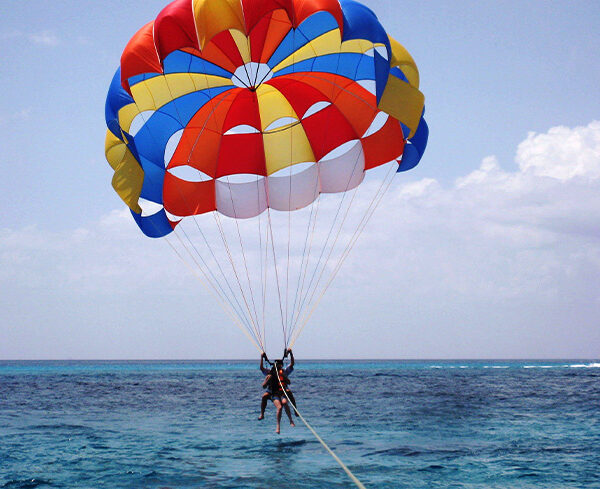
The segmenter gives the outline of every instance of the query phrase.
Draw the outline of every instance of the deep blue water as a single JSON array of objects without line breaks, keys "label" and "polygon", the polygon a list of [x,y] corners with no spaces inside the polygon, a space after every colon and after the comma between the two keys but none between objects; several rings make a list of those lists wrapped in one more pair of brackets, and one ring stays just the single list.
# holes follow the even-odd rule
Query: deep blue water
[{"label": "deep blue water", "polygon": [[[275,432],[274,407],[269,406],[266,420],[257,421],[262,378],[255,362],[0,362],[0,488],[142,488],[146,489],[221,488],[353,488],[349,479],[300,422],[292,429],[284,420],[280,437]],[[319,362],[298,360],[292,382],[300,411],[368,488],[600,488],[600,365],[599,361],[445,361]]]}]

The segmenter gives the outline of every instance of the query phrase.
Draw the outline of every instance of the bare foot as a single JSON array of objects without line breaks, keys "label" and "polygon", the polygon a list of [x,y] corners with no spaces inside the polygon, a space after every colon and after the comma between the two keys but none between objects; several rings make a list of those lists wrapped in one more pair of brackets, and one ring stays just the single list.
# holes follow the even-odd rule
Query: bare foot
[{"label": "bare foot", "polygon": [[293,427],[295,427],[295,424],[292,422],[290,422],[290,426]]},{"label": "bare foot", "polygon": [[280,434],[280,429],[278,426],[276,429],[276,433],[279,434]]},{"label": "bare foot", "polygon": [[264,414],[260,414],[258,418],[258,420],[260,420],[264,419]]}]

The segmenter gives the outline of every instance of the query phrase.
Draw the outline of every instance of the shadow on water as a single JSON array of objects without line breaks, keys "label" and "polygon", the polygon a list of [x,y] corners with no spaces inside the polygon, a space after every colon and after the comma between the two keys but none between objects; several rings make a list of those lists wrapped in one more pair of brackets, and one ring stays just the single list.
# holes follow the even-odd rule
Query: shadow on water
[{"label": "shadow on water", "polygon": [[440,458],[449,457],[455,457],[472,455],[473,451],[466,449],[455,449],[425,448],[419,448],[406,446],[404,447],[392,448],[373,451],[362,455],[362,457],[375,457],[380,456],[403,457],[416,457],[423,456],[427,457],[436,456]]},{"label": "shadow on water", "polygon": [[235,449],[237,451],[241,451],[255,455],[261,455],[267,458],[284,455],[293,455],[299,453],[303,447],[317,442],[305,440],[293,440],[287,441],[281,440],[277,440],[269,443],[263,443],[253,447],[245,446],[241,446]]},{"label": "shadow on water", "polygon": [[278,451],[280,452],[285,451],[293,451],[294,448],[303,446],[309,443],[305,440],[288,441],[284,441],[278,440],[276,444],[274,445],[276,446]]},{"label": "shadow on water", "polygon": [[12,480],[8,482],[1,486],[2,489],[32,489],[40,487],[53,487],[52,483],[49,481],[41,479],[26,479],[24,480]]}]

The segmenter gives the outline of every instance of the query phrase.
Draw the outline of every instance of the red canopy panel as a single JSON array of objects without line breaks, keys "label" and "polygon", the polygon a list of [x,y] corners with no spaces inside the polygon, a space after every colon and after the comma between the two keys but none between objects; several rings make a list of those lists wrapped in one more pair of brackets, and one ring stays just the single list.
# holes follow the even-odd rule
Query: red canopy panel
[{"label": "red canopy panel", "polygon": [[185,48],[190,48],[199,49],[199,46],[195,26],[191,0],[176,0],[164,8],[157,17],[155,21],[154,34],[156,49],[161,60],[163,60],[171,52]]},{"label": "red canopy panel", "polygon": [[121,83],[124,89],[131,95],[128,79],[139,74],[150,73],[163,73],[162,66],[158,56],[154,42],[153,33],[154,22],[150,22],[140,29],[132,38],[127,45],[121,57]]},{"label": "red canopy panel", "polygon": [[215,180],[211,180],[200,182],[191,182],[183,180],[175,176],[168,172],[165,173],[163,192],[163,199],[165,210],[173,215],[182,217],[201,214],[212,211],[216,209],[215,200]]}]

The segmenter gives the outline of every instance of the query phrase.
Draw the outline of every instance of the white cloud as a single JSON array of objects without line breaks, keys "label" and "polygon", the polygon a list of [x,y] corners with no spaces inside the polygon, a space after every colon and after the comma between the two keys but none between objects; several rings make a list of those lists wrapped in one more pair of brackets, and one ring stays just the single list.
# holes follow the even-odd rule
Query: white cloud
[{"label": "white cloud", "polygon": [[164,283],[168,282],[169,270],[172,264],[169,255],[165,258],[156,245],[161,243],[145,240],[137,230],[129,215],[121,210],[108,214],[89,227],[60,232],[43,231],[33,225],[18,230],[0,229],[0,283],[2,287],[17,286],[26,289],[44,288],[48,287],[78,293],[110,293],[117,288],[126,293],[137,293],[146,288],[148,283],[159,279]]},{"label": "white cloud", "polygon": [[518,146],[516,159],[522,172],[529,173],[539,176],[545,176],[564,181],[577,177],[600,178],[600,121],[594,121],[587,126],[571,129],[563,126],[552,128],[547,134],[540,134],[530,133],[525,141]]},{"label": "white cloud", "polygon": [[58,46],[60,43],[60,39],[53,32],[49,31],[42,31],[37,33],[33,33],[29,35],[29,39],[36,44],[52,47]]},{"label": "white cloud", "polygon": [[[8,41],[16,39],[27,39],[31,42],[38,45],[44,45],[50,47],[55,47],[61,44],[60,38],[53,32],[51,30],[47,30],[36,32],[27,33],[16,29],[8,31],[0,32],[0,40],[4,41]],[[84,38],[81,38],[82,42],[84,42]]]},{"label": "white cloud", "polygon": [[[530,135],[518,148],[518,171],[504,171],[494,156],[485,158],[478,169],[456,180],[454,185],[447,187],[426,180],[399,186],[388,195],[342,274],[342,281],[360,283],[361,301],[372,305],[354,311],[354,316],[372,316],[374,310],[387,311],[378,313],[379,322],[389,321],[402,331],[393,333],[405,351],[416,351],[415,356],[426,357],[455,349],[449,356],[511,356],[600,354],[600,336],[597,319],[600,301],[600,182],[598,178],[600,125],[595,121],[584,128],[558,128],[541,135]],[[490,342],[491,328],[504,338],[513,338],[512,343],[501,348]],[[427,340],[435,343],[430,350],[418,350]],[[457,338],[473,347],[455,343]],[[556,150],[568,146],[572,151]]]},{"label": "white cloud", "polygon": [[[542,135],[530,134],[517,150],[518,171],[508,172],[502,169],[494,156],[485,158],[478,169],[457,180],[454,186],[446,188],[423,181],[401,187],[387,204],[400,222],[399,236],[406,236],[406,246],[423,246],[429,251],[436,249],[446,254],[451,248],[445,246],[452,243],[460,244],[461,253],[450,259],[455,263],[475,259],[485,262],[505,255],[513,259],[511,269],[513,277],[524,276],[529,268],[528,261],[542,273],[555,265],[559,267],[574,259],[589,259],[592,268],[600,248],[600,123],[593,122],[587,126],[573,129],[555,128]],[[485,270],[490,282],[496,282],[498,288],[503,288],[497,277],[502,271]],[[419,185],[428,190],[412,195],[406,189]],[[392,214],[383,212],[378,218],[380,227],[383,221],[392,218]],[[543,255],[549,258],[544,265],[537,263]],[[415,232],[427,241],[413,240]],[[440,238],[445,235],[450,243],[440,243]],[[480,274],[471,271],[473,278]],[[548,280],[556,278],[550,274]],[[403,221],[410,222],[405,227]]]},{"label": "white cloud", "polygon": [[[349,339],[343,355],[392,356],[517,356],[600,354],[597,321],[600,295],[600,123],[594,121],[584,128],[554,128],[543,134],[531,134],[517,147],[517,171],[505,171],[494,156],[485,158],[479,167],[447,187],[430,178],[403,184],[399,175],[327,296],[322,309],[330,326],[306,330],[306,356],[332,355],[328,340],[339,341],[332,335],[343,330]],[[142,237],[126,209],[110,213],[88,227],[53,234],[31,226],[18,230],[0,230],[0,286],[6,294],[31,305],[59,294],[62,301],[80,305],[77,321],[113,323],[116,314],[126,315],[128,310],[146,311],[142,318],[128,320],[127,326],[141,332],[169,323],[170,338],[165,356],[194,356],[183,326],[170,319],[174,313],[182,323],[211,315],[226,323],[213,298],[204,291],[164,241]],[[204,356],[210,356],[217,342],[242,352],[246,341],[229,326],[212,331],[211,343],[205,345]],[[290,252],[293,264],[302,256],[306,226],[300,224]],[[149,356],[157,355],[151,346],[167,340],[151,330],[134,341],[144,343]],[[320,212],[332,214],[336,197],[324,200]],[[241,221],[241,232],[257,233],[255,221]],[[364,317],[369,324],[376,324],[380,343],[373,340],[373,328],[364,330]],[[250,252],[246,257],[250,268],[261,256]],[[236,244],[238,232],[234,226],[227,241]],[[193,221],[186,228],[190,234],[199,233]],[[326,228],[316,231],[316,238],[327,238]],[[137,356],[132,346],[120,356]],[[278,256],[286,256],[284,235]],[[280,263],[280,281],[285,280],[285,267]],[[205,235],[218,244],[219,233]],[[245,278],[244,265],[239,265],[241,283]],[[90,320],[89,310],[100,316]],[[400,354],[395,349],[399,343],[404,346]],[[113,302],[124,301],[116,310]],[[366,209],[366,201],[355,203]],[[191,239],[200,244],[200,236]]]},{"label": "white cloud", "polygon": [[0,124],[4,125],[5,124],[13,122],[21,122],[26,121],[30,119],[32,113],[32,109],[30,107],[26,107],[19,110],[15,112],[8,114],[0,114]]}]

